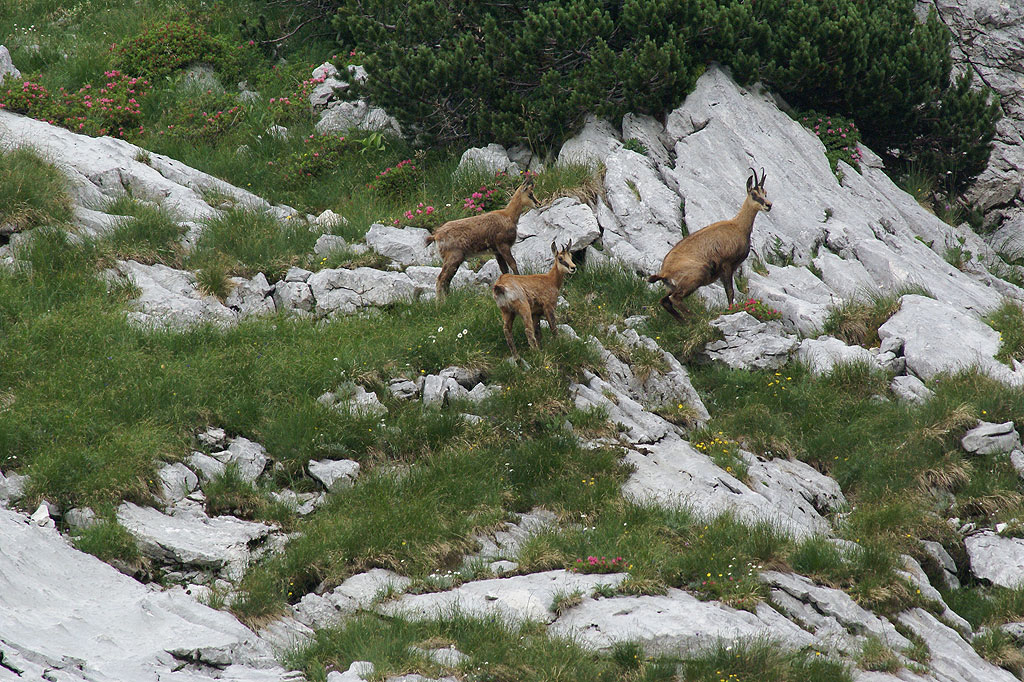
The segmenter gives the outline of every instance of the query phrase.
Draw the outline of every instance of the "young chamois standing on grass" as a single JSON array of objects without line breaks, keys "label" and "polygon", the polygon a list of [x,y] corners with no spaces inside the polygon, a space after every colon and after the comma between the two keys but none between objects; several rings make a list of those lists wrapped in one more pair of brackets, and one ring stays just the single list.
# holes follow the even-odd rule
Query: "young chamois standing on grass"
[{"label": "young chamois standing on grass", "polygon": [[501,273],[508,273],[510,269],[518,275],[519,269],[510,250],[517,238],[517,225],[520,215],[527,210],[537,206],[537,200],[533,192],[534,178],[527,178],[517,190],[504,208],[469,217],[446,222],[424,240],[426,245],[436,242],[439,254],[444,262],[436,284],[437,300],[442,300],[449,290],[450,283],[459,267],[467,257],[488,250],[494,251]]},{"label": "young chamois standing on grass", "polygon": [[571,256],[571,243],[559,250],[553,241],[551,247],[555,259],[548,273],[530,275],[502,274],[493,285],[493,295],[502,315],[504,335],[513,356],[518,357],[512,331],[513,322],[517,315],[522,317],[528,342],[533,349],[540,349],[540,318],[542,314],[547,320],[552,337],[558,335],[554,313],[560,289],[567,274],[572,274],[576,268]]},{"label": "young chamois standing on grass", "polygon": [[754,168],[746,183],[747,195],[738,213],[734,218],[711,224],[689,235],[674,246],[664,258],[660,271],[648,278],[648,282],[664,281],[670,292],[660,300],[661,305],[680,322],[684,319],[680,309],[688,315],[688,311],[682,307],[683,299],[700,287],[720,279],[725,288],[730,307],[734,301],[733,275],[748,255],[751,247],[751,233],[755,217],[759,211],[770,211],[773,205],[767,199],[764,187],[765,175],[763,167],[760,181]]}]

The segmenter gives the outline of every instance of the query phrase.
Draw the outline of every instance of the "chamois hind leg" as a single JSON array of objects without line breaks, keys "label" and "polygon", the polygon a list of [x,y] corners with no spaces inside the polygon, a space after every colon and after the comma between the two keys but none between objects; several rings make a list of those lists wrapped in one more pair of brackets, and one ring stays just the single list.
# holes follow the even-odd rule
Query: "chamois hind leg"
[{"label": "chamois hind leg", "polygon": [[539,344],[537,336],[537,324],[534,319],[532,312],[529,305],[524,305],[517,311],[523,319],[525,330],[528,342],[531,348],[535,350],[539,350]]},{"label": "chamois hind leg", "polygon": [[462,251],[454,251],[445,255],[443,265],[436,284],[436,294],[438,302],[442,301],[450,290],[450,283],[463,261],[465,256]]},{"label": "chamois hind leg", "polygon": [[506,310],[502,309],[501,311],[503,320],[503,329],[504,335],[513,357],[518,357],[518,354],[514,340],[513,333],[513,323],[516,316],[515,312],[511,310]]},{"label": "chamois hind leg", "polygon": [[533,320],[533,328],[535,337],[537,341],[537,348],[540,348],[542,344],[542,332],[540,324],[541,319],[540,315],[534,315]]},{"label": "chamois hind leg", "polygon": [[509,267],[505,259],[501,253],[495,250],[495,256],[499,267],[502,274],[505,274],[509,272]]},{"label": "chamois hind leg", "polygon": [[511,252],[511,245],[507,244],[498,244],[495,248],[495,252],[499,259],[499,267],[501,264],[501,259],[503,259],[511,269],[514,274],[519,274],[519,270],[516,262]]}]

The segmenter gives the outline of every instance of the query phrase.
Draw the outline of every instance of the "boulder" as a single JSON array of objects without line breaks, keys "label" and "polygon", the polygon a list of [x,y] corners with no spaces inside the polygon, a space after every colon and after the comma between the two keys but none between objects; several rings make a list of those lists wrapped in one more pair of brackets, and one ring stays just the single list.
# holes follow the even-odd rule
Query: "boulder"
[{"label": "boulder", "polygon": [[999,424],[984,421],[980,421],[978,426],[968,431],[961,439],[961,446],[970,454],[984,455],[1009,453],[1021,447],[1021,439],[1012,421]]},{"label": "boulder", "polygon": [[426,594],[408,594],[377,607],[377,612],[390,616],[399,616],[411,620],[442,618],[457,612],[476,618],[498,617],[513,624],[520,624],[528,621],[551,622],[556,618],[550,608],[556,595],[567,595],[577,591],[586,595],[592,594],[598,586],[617,587],[628,575],[623,573],[581,574],[559,570],[526,575],[467,582],[452,590]]},{"label": "boulder", "polygon": [[733,369],[772,369],[782,367],[799,345],[797,338],[786,333],[779,321],[761,322],[745,311],[721,316],[712,321],[711,325],[722,332],[724,339],[707,343],[702,354],[711,361],[721,362]]},{"label": "boulder", "polygon": [[557,159],[559,164],[565,164],[572,163],[596,166],[604,163],[609,155],[622,147],[620,136],[611,123],[588,113],[582,130],[578,134],[564,142],[559,152]]},{"label": "boulder", "polygon": [[818,376],[830,374],[837,364],[864,364],[874,368],[878,368],[876,356],[866,349],[860,346],[849,346],[839,339],[829,336],[824,336],[814,339],[803,339],[797,349],[796,357],[809,368],[814,375]]},{"label": "boulder", "polygon": [[202,569],[224,570],[230,578],[239,578],[248,563],[252,547],[265,539],[274,529],[266,524],[241,520],[228,516],[211,518],[199,513],[186,513],[170,516],[150,507],[141,507],[125,501],[117,510],[117,520],[135,539],[142,555],[160,562]]},{"label": "boulder", "polygon": [[371,105],[365,101],[360,100],[352,102],[335,102],[322,112],[321,116],[315,127],[317,132],[321,134],[336,132],[346,132],[354,129],[375,132],[381,132],[401,136],[401,129],[399,123],[382,108]]},{"label": "boulder", "polygon": [[1015,386],[1024,383],[1024,373],[1017,369],[1012,370],[994,359],[1000,347],[999,333],[977,318],[950,305],[919,295],[902,296],[900,310],[878,329],[880,339],[896,337],[904,341],[903,349],[908,371],[926,381],[944,372],[954,373],[960,370],[974,367],[996,379]]},{"label": "boulder", "polygon": [[316,301],[315,312],[319,315],[331,315],[339,313],[352,313],[361,307],[386,305],[402,300],[414,299],[416,294],[416,286],[406,273],[376,270],[367,266],[354,269],[326,269],[318,271],[309,277],[308,282]]},{"label": "boulder", "polygon": [[670,154],[664,143],[665,126],[651,115],[627,113],[623,117],[621,126],[622,132],[622,139],[626,141],[633,139],[642,144],[646,150],[646,155],[660,166],[667,166],[671,164]]},{"label": "boulder", "polygon": [[360,464],[352,460],[325,460],[315,461],[310,459],[307,466],[310,476],[320,482],[329,492],[335,492],[352,486],[360,470]]},{"label": "boulder", "polygon": [[231,278],[234,287],[225,301],[226,306],[236,311],[239,317],[246,317],[252,315],[262,315],[273,314],[276,310],[275,300],[271,296],[275,286],[269,284],[264,273],[259,273],[249,280],[242,278]]},{"label": "boulder", "polygon": [[167,503],[173,503],[183,499],[197,489],[199,481],[195,473],[182,463],[179,462],[162,466],[158,472],[160,496]]},{"label": "boulder", "polygon": [[435,248],[425,244],[425,238],[431,234],[427,229],[412,227],[397,228],[373,223],[366,234],[365,239],[368,246],[400,265],[431,265],[438,261]]},{"label": "boulder", "polygon": [[976,578],[989,581],[997,585],[1014,589],[1024,583],[1024,539],[1004,537],[990,531],[984,531],[967,536],[964,540],[971,571]]},{"label": "boulder", "polygon": [[550,245],[554,242],[560,247],[571,242],[573,252],[581,251],[601,237],[601,232],[594,214],[590,208],[573,198],[561,197],[546,207],[529,211],[521,216],[518,223],[518,242],[511,248],[521,273],[548,271],[553,259]]},{"label": "boulder", "polygon": [[194,274],[160,264],[146,265],[131,260],[117,262],[117,270],[141,291],[139,296],[131,302],[136,311],[128,313],[129,321],[139,326],[162,329],[182,329],[201,324],[209,323],[220,326],[229,326],[237,320],[235,313],[216,298],[199,292]]},{"label": "boulder", "polygon": [[509,158],[509,154],[505,147],[499,144],[491,143],[487,147],[466,149],[461,158],[455,174],[472,169],[481,170],[489,174],[506,173],[510,175],[518,175],[522,169]]},{"label": "boulder", "polygon": [[897,617],[899,623],[924,641],[931,653],[928,664],[930,673],[935,679],[962,682],[1014,682],[1017,678],[1008,671],[996,666],[982,658],[973,648],[957,631],[940,622],[936,617],[918,606],[900,613]]},{"label": "boulder", "polygon": [[370,608],[381,594],[400,594],[411,584],[411,579],[386,570],[378,568],[352,576],[330,591],[323,594],[308,593],[293,608],[293,614],[297,619],[310,627],[321,628],[336,626],[345,618],[362,609]]},{"label": "boulder", "polygon": [[909,375],[895,376],[890,387],[893,392],[898,398],[907,402],[923,403],[928,401],[934,394],[921,380],[914,376]]},{"label": "boulder", "polygon": [[[4,671],[22,670],[20,676],[12,672],[14,679],[112,682],[177,678],[183,661],[170,652],[203,652],[202,660],[216,659],[219,665],[211,667],[198,663],[191,665],[187,678],[197,680],[215,677],[250,682],[290,679],[290,675],[275,662],[273,650],[227,612],[210,609],[179,589],[163,591],[138,582],[91,555],[75,550],[55,531],[26,524],[24,515],[0,508],[0,574],[5,577],[5,589],[0,590],[0,648]],[[54,626],[61,623],[74,623],[73,627]]]},{"label": "boulder", "polygon": [[763,602],[758,605],[754,613],[735,609],[713,601],[704,602],[682,590],[671,588],[665,594],[588,600],[562,614],[549,628],[551,635],[569,638],[592,650],[610,651],[617,643],[640,643],[646,656],[668,655],[689,658],[723,643],[737,643],[751,639],[770,638],[786,649],[797,650],[814,645],[816,640]]},{"label": "boulder", "polygon": [[8,48],[4,45],[0,45],[0,83],[2,83],[7,76],[14,78],[19,78],[22,74],[14,65]]},{"label": "boulder", "polygon": [[266,466],[268,460],[265,448],[259,444],[242,437],[236,437],[231,440],[226,450],[212,453],[212,457],[225,465],[234,465],[241,479],[247,482],[253,482],[261,475]]},{"label": "boulder", "polygon": [[794,329],[803,335],[811,335],[817,333],[823,326],[835,302],[835,294],[808,269],[803,267],[767,265],[768,275],[762,275],[752,270],[748,272],[748,297],[762,301],[765,305],[778,310],[781,314],[783,323],[787,328]]},{"label": "boulder", "polygon": [[[286,281],[278,281],[274,287],[272,300],[276,310],[290,314],[307,315],[312,314],[315,304],[315,300],[311,289],[305,281]],[[307,279],[312,273],[304,272]]]}]

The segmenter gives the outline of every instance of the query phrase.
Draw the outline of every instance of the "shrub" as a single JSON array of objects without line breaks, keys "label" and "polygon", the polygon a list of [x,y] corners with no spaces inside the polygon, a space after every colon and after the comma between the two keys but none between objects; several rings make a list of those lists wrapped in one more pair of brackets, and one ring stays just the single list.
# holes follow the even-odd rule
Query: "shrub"
[{"label": "shrub", "polygon": [[6,88],[0,89],[0,108],[23,114],[88,135],[109,135],[119,137],[130,137],[144,132],[140,102],[150,91],[149,80],[128,76],[116,70],[104,72],[105,80],[101,85],[85,84],[78,91],[71,93],[62,88],[54,95],[43,85],[29,78],[5,79]]},{"label": "shrub", "polygon": [[161,120],[159,134],[165,135],[199,144],[213,142],[219,140],[242,120],[246,111],[237,104],[232,96],[210,90],[196,92],[190,96],[181,99],[175,108],[167,112]]},{"label": "shrub", "polygon": [[394,168],[390,166],[379,172],[373,181],[369,186],[379,194],[386,196],[399,196],[406,195],[415,190],[422,180],[422,173],[410,158],[397,162]]},{"label": "shrub", "polygon": [[779,320],[783,317],[779,311],[756,299],[750,298],[745,301],[732,303],[727,309],[727,313],[732,313],[744,311],[761,321]]},{"label": "shrub", "polygon": [[830,4],[804,0],[657,2],[585,0],[463,4],[457,13],[438,0],[332,0],[326,5],[343,44],[356,44],[368,54],[365,65],[373,77],[363,87],[410,130],[441,141],[461,140],[472,143],[529,141],[534,148],[553,145],[580,124],[585,113],[592,112],[616,120],[628,111],[660,115],[676,107],[707,61],[717,60],[731,67],[741,84],[761,80],[799,107],[817,106],[854,117],[866,132],[870,145],[881,150],[899,149],[899,160],[918,159],[950,184],[960,186],[983,168],[1000,110],[986,90],[972,90],[968,77],[950,81],[949,33],[933,11],[923,21],[916,18],[914,0],[841,0]]},{"label": "shrub", "polygon": [[813,111],[802,112],[798,117],[799,122],[814,133],[822,142],[826,149],[826,154],[833,172],[836,172],[838,161],[841,160],[858,169],[862,155],[856,145],[861,140],[860,132],[852,121],[842,116],[834,116]]},{"label": "shrub", "polygon": [[301,181],[303,178],[316,177],[330,173],[342,166],[343,157],[359,147],[358,142],[336,132],[323,135],[311,134],[303,140],[303,149],[292,153],[281,162],[281,172],[285,180],[291,182]]},{"label": "shrub", "polygon": [[202,27],[186,21],[172,20],[153,25],[122,45],[111,46],[115,63],[123,72],[152,79],[162,78],[194,63],[209,63],[225,77],[235,79],[242,75],[243,65],[253,57],[246,53],[243,45],[232,45],[225,37],[209,35]]}]

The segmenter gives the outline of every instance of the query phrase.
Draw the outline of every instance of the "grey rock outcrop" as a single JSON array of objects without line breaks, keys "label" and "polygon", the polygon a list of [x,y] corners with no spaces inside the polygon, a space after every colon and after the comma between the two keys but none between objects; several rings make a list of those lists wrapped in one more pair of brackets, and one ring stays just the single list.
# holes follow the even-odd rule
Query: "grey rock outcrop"
[{"label": "grey rock outcrop", "polygon": [[518,221],[518,240],[511,250],[522,273],[549,270],[553,259],[551,245],[553,241],[560,247],[571,241],[573,252],[581,251],[601,237],[601,233],[596,217],[590,208],[573,198],[563,197],[554,201],[551,205],[541,209],[535,209],[523,214]]},{"label": "grey rock outcrop", "polygon": [[685,657],[697,654],[720,643],[760,638],[770,638],[789,649],[798,649],[816,644],[814,638],[764,603],[758,605],[755,613],[733,609],[714,601],[704,602],[682,590],[669,589],[665,595],[657,596],[618,597],[596,600],[586,600],[559,617],[549,628],[549,632],[558,636],[570,637],[591,649],[607,651],[620,642],[639,642],[647,655],[677,655]]},{"label": "grey rock outcrop", "polygon": [[1017,678],[1009,672],[986,661],[953,629],[945,625],[922,608],[914,608],[903,612],[897,617],[900,623],[922,639],[932,653],[929,662],[929,675],[942,682],[1012,682]]},{"label": "grey rock outcrop", "polygon": [[900,310],[879,328],[878,334],[883,341],[893,336],[904,341],[903,350],[909,372],[926,381],[943,372],[953,373],[960,370],[975,367],[996,379],[1012,385],[1024,384],[1024,374],[1018,367],[1012,370],[995,359],[1000,346],[999,333],[976,317],[959,310],[954,306],[919,295],[902,296]]},{"label": "grey rock outcrop", "polygon": [[[190,682],[204,682],[218,678],[243,682],[268,682],[295,678],[278,665],[270,648],[226,612],[205,607],[180,590],[158,591],[139,583],[92,556],[73,549],[55,530],[25,524],[25,516],[0,508],[0,574],[5,576],[6,588],[0,592],[0,643],[5,673],[15,668],[23,672],[16,679],[58,679],[69,682],[121,682],[127,679],[148,682],[179,677]],[[193,663],[187,673],[172,673],[188,659]],[[55,623],[73,623],[75,627],[54,627]]]},{"label": "grey rock outcrop", "polygon": [[595,165],[604,163],[608,156],[622,147],[619,133],[612,124],[605,120],[589,114],[585,120],[584,126],[577,135],[565,141],[559,152],[557,159],[558,163],[563,164],[573,163],[588,165]]},{"label": "grey rock outcrop", "polygon": [[125,501],[117,510],[117,520],[135,539],[143,555],[160,562],[204,569],[223,570],[230,578],[240,578],[251,556],[250,546],[264,539],[274,530],[270,526],[260,523],[239,520],[233,517],[225,516],[211,518],[200,512],[187,511],[170,516],[150,507],[142,507]]},{"label": "grey rock outcrop", "polygon": [[720,362],[733,369],[772,369],[779,368],[787,362],[800,343],[796,337],[786,333],[779,321],[761,322],[745,311],[721,316],[712,321],[711,325],[721,331],[724,339],[705,344],[703,354],[712,361]]},{"label": "grey rock outcrop", "polygon": [[382,271],[366,267],[361,267],[353,270],[341,268],[320,270],[309,277],[308,283],[316,301],[315,311],[319,315],[331,315],[339,313],[351,313],[362,307],[387,305],[403,299],[412,300],[416,295],[416,286],[406,273]]},{"label": "grey rock outcrop", "polygon": [[239,477],[245,482],[253,482],[261,475],[267,465],[268,459],[265,448],[260,444],[249,440],[243,437],[237,437],[231,439],[226,450],[215,452],[210,455],[224,465],[233,465],[237,470]]},{"label": "grey rock outcrop", "polygon": [[967,453],[982,455],[1008,453],[1021,447],[1020,435],[1016,430],[1012,421],[999,424],[981,421],[978,426],[968,431],[961,439],[961,445]]},{"label": "grey rock outcrop", "polygon": [[336,132],[346,132],[354,129],[375,132],[381,132],[401,136],[402,132],[399,123],[383,109],[372,105],[362,100],[351,102],[339,101],[331,104],[323,111],[315,127],[317,132],[321,134]]},{"label": "grey rock outcrop", "polygon": [[313,628],[323,628],[337,625],[346,617],[361,609],[370,608],[379,596],[385,594],[400,594],[410,585],[411,579],[383,569],[373,569],[367,572],[350,577],[332,590],[323,594],[310,593],[304,596],[293,608],[293,614],[299,621]]},{"label": "grey rock outcrop", "polygon": [[1015,588],[1024,583],[1024,539],[1004,537],[990,531],[985,531],[967,536],[964,540],[972,573],[979,579],[987,580],[1002,587]]},{"label": "grey rock outcrop", "polygon": [[430,233],[427,229],[412,227],[397,228],[373,223],[366,234],[365,238],[366,244],[382,255],[401,265],[429,265],[439,262],[435,248],[424,243]]},{"label": "grey rock outcrop", "polygon": [[14,64],[7,46],[0,45],[0,83],[2,83],[6,77],[19,78],[21,73]]},{"label": "grey rock outcrop", "polygon": [[475,617],[497,616],[511,623],[522,623],[529,620],[549,623],[556,618],[550,607],[557,595],[568,595],[577,591],[588,596],[600,585],[615,587],[627,577],[625,573],[591,574],[580,574],[559,570],[527,575],[468,582],[452,590],[437,593],[406,595],[376,607],[380,613],[404,617],[412,620],[427,619],[447,616],[456,611]]},{"label": "grey rock outcrop", "polygon": [[117,262],[118,271],[140,291],[139,295],[131,304],[136,310],[128,313],[129,321],[142,327],[180,329],[203,323],[211,323],[222,326],[233,324],[237,319],[235,313],[215,297],[203,294],[198,290],[196,276],[190,272],[174,269],[161,264],[146,265],[131,260]]},{"label": "grey rock outcrop", "polygon": [[322,483],[328,491],[335,492],[352,486],[360,471],[360,464],[352,460],[309,460],[307,467],[310,476]]},{"label": "grey rock outcrop", "polygon": [[470,169],[480,170],[490,174],[505,173],[512,175],[518,175],[521,169],[519,165],[510,159],[508,151],[500,144],[492,143],[484,147],[478,147],[467,149],[461,156],[456,172],[464,172]]},{"label": "grey rock outcrop", "polygon": [[274,313],[276,309],[275,298],[271,296],[275,287],[269,283],[263,273],[259,273],[248,280],[241,278],[231,278],[233,288],[224,303],[229,308],[235,310],[240,318],[252,315],[265,315]]},{"label": "grey rock outcrop", "polygon": [[860,346],[849,346],[839,339],[829,336],[824,336],[814,339],[805,339],[801,341],[795,356],[810,369],[814,375],[826,375],[831,373],[837,364],[865,364],[871,367],[878,367],[876,356],[866,349]]},{"label": "grey rock outcrop", "polygon": [[921,380],[914,376],[909,375],[895,376],[891,384],[891,388],[894,393],[900,399],[908,402],[923,403],[930,399],[934,394]]}]

